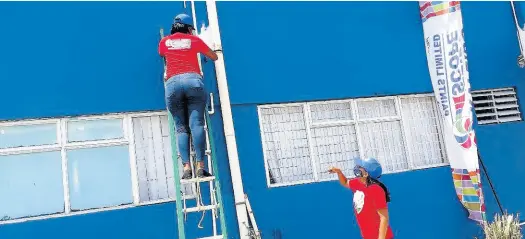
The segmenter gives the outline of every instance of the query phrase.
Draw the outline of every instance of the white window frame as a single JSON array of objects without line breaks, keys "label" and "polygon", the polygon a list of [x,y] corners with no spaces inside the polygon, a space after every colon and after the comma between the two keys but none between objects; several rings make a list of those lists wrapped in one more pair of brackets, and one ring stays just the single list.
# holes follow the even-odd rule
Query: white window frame
[{"label": "white window frame", "polygon": [[[405,151],[409,167],[408,169],[398,170],[385,173],[389,174],[440,167],[449,165],[446,152],[443,153],[445,163],[432,164],[418,167],[415,167],[413,161],[413,155],[408,144],[410,141],[406,134],[406,120],[403,119],[401,99],[419,97],[434,97],[433,93],[426,93],[424,94],[415,94],[362,98],[306,102],[258,105],[257,110],[258,114],[261,139],[267,186],[271,188],[289,186],[320,182],[333,181],[337,179],[319,179],[319,170],[315,161],[313,149],[313,141],[311,137],[311,129],[316,127],[331,126],[349,126],[353,125],[355,128],[360,157],[364,157],[364,153],[359,125],[361,123],[399,121],[401,124],[401,132]],[[267,147],[265,135],[263,131],[263,125],[261,109],[274,109],[280,107],[296,107],[302,105],[305,120],[308,144],[312,166],[313,179],[290,182],[276,183],[270,184],[270,173],[268,163],[268,156],[266,150]],[[352,120],[337,120],[328,122],[316,123],[312,123],[310,106],[318,104],[326,104],[329,103],[350,103],[352,106]],[[357,104],[359,102],[383,100],[389,99],[394,99],[396,107],[396,116],[365,119],[359,119]],[[443,129],[443,123],[439,112],[434,100],[433,108],[438,114],[437,125],[440,133]],[[439,141],[441,149],[445,149],[444,141],[440,137]],[[351,179],[354,175],[347,175]]]},{"label": "white window frame", "polygon": [[[130,132],[130,148],[129,146],[130,154],[130,162],[132,178],[134,205],[141,206],[155,204],[171,202],[175,202],[176,200],[175,198],[171,199],[163,199],[140,202],[140,193],[138,177],[137,162],[137,158],[135,150],[135,138],[134,131],[133,118],[147,117],[158,116],[168,116],[167,111],[152,111],[148,112],[132,113],[127,113],[126,119],[128,122],[127,131]],[[183,200],[194,199],[196,198],[196,195],[184,195],[182,198]],[[192,184],[192,189],[195,193],[196,187]]]},{"label": "white window frame", "polygon": [[[443,149],[443,154],[445,163],[432,164],[425,166],[417,167],[410,165],[411,169],[399,171],[399,172],[403,172],[417,170],[432,168],[439,167],[447,166],[449,165],[448,161],[448,157],[445,146],[445,141],[440,137],[443,137],[443,132],[444,128],[443,121],[443,117],[435,101],[435,98],[432,98],[434,103],[433,106],[433,110],[437,115],[437,125],[440,138],[439,140],[440,148]],[[402,110],[402,106],[400,103],[401,99],[413,98],[418,97],[435,97],[435,95],[431,93],[426,94],[402,95],[398,96],[398,106],[400,111]],[[402,117],[401,121],[402,125],[403,139],[405,139],[405,148],[408,144],[407,139],[411,139],[405,135],[405,128],[406,130],[405,122]],[[408,161],[413,163],[412,154],[410,151],[406,151],[411,154],[407,155],[410,160]],[[397,173],[396,171],[391,173]]]},{"label": "white window frame", "polygon": [[[57,143],[50,145],[21,147],[0,149],[0,156],[55,151],[60,151],[62,158],[62,176],[64,192],[64,200],[65,208],[64,212],[54,214],[38,216],[33,216],[15,219],[8,219],[0,222],[0,225],[18,223],[30,221],[71,216],[92,213],[131,208],[141,206],[171,202],[175,202],[176,198],[171,198],[141,202],[140,201],[138,176],[137,159],[135,152],[135,144],[133,126],[133,118],[157,116],[167,116],[167,111],[150,111],[148,112],[135,112],[85,116],[27,120],[17,121],[8,121],[0,122],[0,126],[15,126],[34,125],[56,123],[57,127]],[[71,211],[70,205],[67,163],[67,150],[75,149],[92,148],[114,146],[121,146],[128,144],[131,175],[132,193],[133,202],[129,204],[103,208],[89,209],[77,211]],[[97,140],[82,142],[76,142],[70,143],[66,142],[67,137],[67,122],[73,120],[104,120],[107,119],[122,119],[123,138],[106,140]],[[196,195],[185,195],[184,199],[193,199]]]}]

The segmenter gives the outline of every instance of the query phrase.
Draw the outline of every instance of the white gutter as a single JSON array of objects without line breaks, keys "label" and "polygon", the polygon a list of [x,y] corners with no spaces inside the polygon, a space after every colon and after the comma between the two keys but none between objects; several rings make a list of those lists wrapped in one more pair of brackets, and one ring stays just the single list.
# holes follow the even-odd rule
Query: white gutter
[{"label": "white gutter", "polygon": [[[242,179],[239,161],[236,141],[232,113],[228,87],[227,83],[224,59],[222,51],[217,51],[218,58],[215,62],[215,68],[220,100],[224,131],[231,174],[238,225],[241,239],[249,239],[248,222],[248,217],[245,205],[245,199]],[[221,39],[216,4],[215,0],[206,0],[207,11],[210,30],[211,30],[212,41],[214,50],[222,50]]]}]

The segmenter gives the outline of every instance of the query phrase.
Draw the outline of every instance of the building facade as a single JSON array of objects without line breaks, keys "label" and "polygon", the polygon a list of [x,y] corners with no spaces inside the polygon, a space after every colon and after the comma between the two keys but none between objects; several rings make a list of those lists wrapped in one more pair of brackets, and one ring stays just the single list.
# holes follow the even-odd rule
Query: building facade
[{"label": "building facade", "polygon": [[[360,238],[353,212],[351,193],[343,188],[326,172],[331,165],[339,166],[349,174],[354,156],[373,156],[382,160],[386,173],[382,179],[392,193],[391,222],[396,238],[472,238],[480,233],[480,227],[469,220],[455,193],[440,133],[441,129],[427,66],[418,2],[218,2],[217,6],[243,182],[264,238]],[[160,28],[168,29],[174,15],[182,11],[191,12],[189,3],[174,2],[0,2],[0,20],[3,24],[0,48],[0,110],[0,238],[175,238],[176,230],[172,165],[162,78],[162,62],[156,52]],[[515,63],[520,50],[510,2],[464,2],[462,8],[470,77],[479,124],[476,128],[480,153],[503,208],[514,214],[525,210],[520,183],[525,172],[524,150],[519,140],[525,131],[519,100],[524,96],[525,72]],[[216,96],[212,123],[229,235],[234,236],[238,231],[219,101]],[[211,227],[207,219],[202,230],[195,227],[200,215],[189,215],[186,227],[188,238],[203,237]],[[483,181],[488,216],[500,211],[484,172]],[[212,62],[204,62],[203,66],[207,89],[218,95]],[[206,24],[206,6],[204,2],[196,2],[197,24]],[[195,197],[194,188],[182,188],[188,200]]]}]

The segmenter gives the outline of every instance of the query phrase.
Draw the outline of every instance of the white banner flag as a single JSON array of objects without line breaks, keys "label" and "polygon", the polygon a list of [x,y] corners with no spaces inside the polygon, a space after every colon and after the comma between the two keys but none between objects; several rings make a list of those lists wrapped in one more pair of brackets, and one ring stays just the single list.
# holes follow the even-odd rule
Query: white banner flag
[{"label": "white banner flag", "polygon": [[467,57],[463,33],[462,17],[459,2],[426,2],[420,2],[420,9],[423,25],[428,67],[435,95],[444,127],[443,134],[447,154],[452,170],[454,185],[459,199],[469,212],[469,218],[478,221],[485,220],[485,209],[479,171],[478,153],[473,126],[473,106],[470,91],[469,74],[467,65]]}]

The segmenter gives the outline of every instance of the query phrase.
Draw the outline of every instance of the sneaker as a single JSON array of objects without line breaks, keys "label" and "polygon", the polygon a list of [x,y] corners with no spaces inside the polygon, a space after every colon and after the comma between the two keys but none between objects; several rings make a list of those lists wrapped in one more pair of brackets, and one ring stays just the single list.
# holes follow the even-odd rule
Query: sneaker
[{"label": "sneaker", "polygon": [[197,177],[201,178],[213,176],[211,174],[202,168],[198,168],[200,169],[197,169]]},{"label": "sneaker", "polygon": [[192,170],[190,169],[185,169],[183,172],[183,173],[182,179],[184,180],[191,179],[193,175],[192,174]]}]

